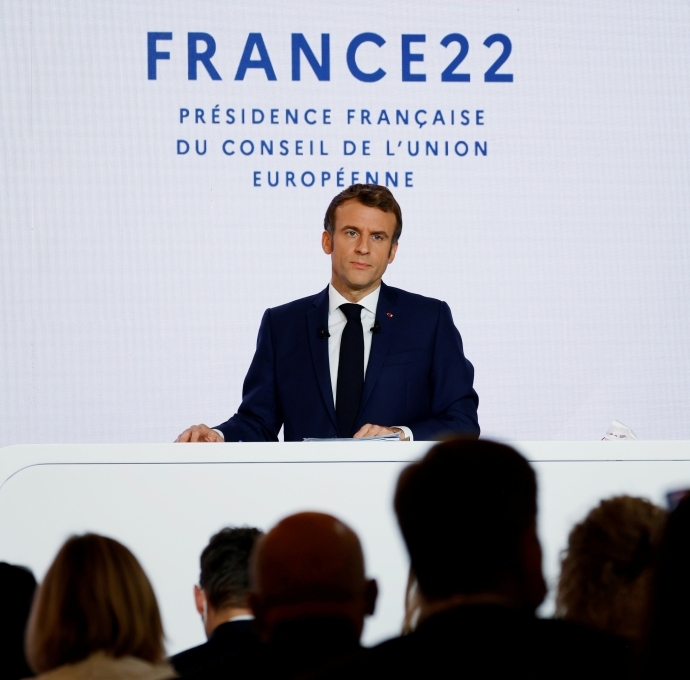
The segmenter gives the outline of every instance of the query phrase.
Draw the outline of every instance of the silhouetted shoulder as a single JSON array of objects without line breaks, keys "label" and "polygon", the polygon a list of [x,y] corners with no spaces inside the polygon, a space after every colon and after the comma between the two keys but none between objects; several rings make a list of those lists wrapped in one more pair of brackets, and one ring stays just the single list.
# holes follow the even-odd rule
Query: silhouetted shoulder
[{"label": "silhouetted shoulder", "polygon": [[554,649],[550,656],[569,659],[569,664],[590,676],[606,678],[615,677],[628,677],[632,666],[634,651],[633,644],[629,641],[613,634],[602,632],[581,624],[557,619],[537,619],[536,623],[539,630],[539,637],[544,641],[544,645]]},{"label": "silhouetted shoulder", "polygon": [[467,607],[468,612],[453,612],[435,616],[410,635],[389,640],[329,668],[314,676],[319,679],[370,678],[393,677],[397,680],[459,676],[487,680],[521,677],[547,680],[556,677],[563,679],[611,680],[628,678],[630,669],[630,648],[623,640],[575,624],[516,615],[493,608]]},{"label": "silhouetted shoulder", "polygon": [[242,653],[255,650],[259,647],[259,638],[254,630],[252,621],[242,620],[223,623],[214,630],[209,640],[205,643],[177,654],[170,658],[170,662],[178,673],[185,677],[194,672],[224,661],[226,659]]},{"label": "silhouetted shoulder", "polygon": [[169,661],[176,671],[181,675],[185,675],[201,666],[205,665],[207,662],[208,642],[200,645],[183,651],[171,657]]}]

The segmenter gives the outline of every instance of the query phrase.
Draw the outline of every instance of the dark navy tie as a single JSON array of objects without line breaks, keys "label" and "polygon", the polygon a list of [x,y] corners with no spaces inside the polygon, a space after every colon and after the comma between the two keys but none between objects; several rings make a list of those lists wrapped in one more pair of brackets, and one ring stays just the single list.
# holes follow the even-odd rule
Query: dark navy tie
[{"label": "dark navy tie", "polygon": [[355,423],[358,414],[360,401],[364,380],[364,342],[361,315],[362,305],[348,304],[341,304],[339,308],[348,319],[341,337],[336,393],[336,410],[338,429],[338,436],[348,438],[353,436]]}]

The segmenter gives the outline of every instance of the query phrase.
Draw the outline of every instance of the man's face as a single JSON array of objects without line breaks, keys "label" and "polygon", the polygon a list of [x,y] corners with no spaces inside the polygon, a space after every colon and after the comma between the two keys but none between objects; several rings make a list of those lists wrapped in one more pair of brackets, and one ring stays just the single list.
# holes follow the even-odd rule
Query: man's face
[{"label": "man's face", "polygon": [[322,237],[322,246],[325,253],[331,255],[334,286],[338,281],[343,288],[353,291],[365,291],[376,289],[389,263],[393,262],[397,249],[397,244],[391,245],[397,219],[393,213],[365,206],[353,198],[336,208],[333,237],[325,231]]}]

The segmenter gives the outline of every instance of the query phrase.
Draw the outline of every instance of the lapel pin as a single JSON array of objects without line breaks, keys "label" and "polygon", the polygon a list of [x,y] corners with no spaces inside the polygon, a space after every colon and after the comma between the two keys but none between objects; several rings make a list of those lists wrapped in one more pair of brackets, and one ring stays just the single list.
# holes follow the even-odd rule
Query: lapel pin
[{"label": "lapel pin", "polygon": [[391,312],[387,312],[387,316],[391,318],[393,317],[393,313]]}]

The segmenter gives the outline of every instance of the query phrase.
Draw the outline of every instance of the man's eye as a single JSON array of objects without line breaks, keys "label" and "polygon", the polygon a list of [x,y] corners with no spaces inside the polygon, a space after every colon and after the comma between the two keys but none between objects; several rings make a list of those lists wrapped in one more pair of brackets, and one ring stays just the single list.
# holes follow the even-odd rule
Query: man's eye
[{"label": "man's eye", "polygon": [[379,235],[374,235],[372,238],[375,240],[381,241],[382,239],[383,238]]},{"label": "man's eye", "polygon": [[357,233],[352,230],[350,230],[345,233],[350,236],[355,236],[356,234]]}]

